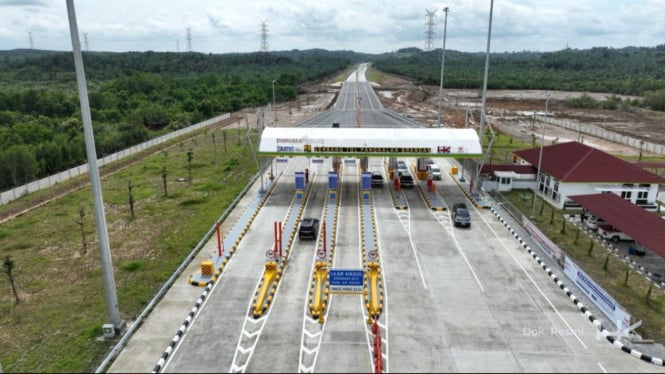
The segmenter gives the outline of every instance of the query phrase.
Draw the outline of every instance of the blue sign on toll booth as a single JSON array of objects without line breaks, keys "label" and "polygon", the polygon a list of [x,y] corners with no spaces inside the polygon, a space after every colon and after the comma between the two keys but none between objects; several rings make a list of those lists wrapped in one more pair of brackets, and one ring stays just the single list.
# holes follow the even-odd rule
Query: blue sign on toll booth
[{"label": "blue sign on toll booth", "polygon": [[362,189],[366,190],[371,189],[371,173],[369,172],[363,172],[361,178],[361,189]]},{"label": "blue sign on toll booth", "polygon": [[338,187],[338,176],[336,172],[330,171],[332,172],[329,172],[328,184],[328,188],[331,189],[337,189]]},{"label": "blue sign on toll booth", "polygon": [[300,171],[296,171],[295,174],[295,187],[297,190],[301,190],[305,188],[305,177],[304,172]]},{"label": "blue sign on toll booth", "polygon": [[329,198],[332,199],[336,199],[337,197],[336,193],[337,189],[338,181],[338,176],[336,172],[332,171],[330,171],[328,176],[328,180]]}]

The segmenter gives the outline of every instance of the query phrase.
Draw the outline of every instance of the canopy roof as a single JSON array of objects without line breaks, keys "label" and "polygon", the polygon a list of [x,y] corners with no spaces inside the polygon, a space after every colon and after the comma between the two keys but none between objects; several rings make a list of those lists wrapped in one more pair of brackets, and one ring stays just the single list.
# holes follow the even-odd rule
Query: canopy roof
[{"label": "canopy roof", "polygon": [[648,211],[628,201],[613,193],[602,193],[598,194],[578,195],[568,197],[596,216],[603,218],[603,220],[629,236],[638,243],[664,258],[665,258],[665,242],[663,242],[663,233],[665,233],[665,220],[658,215]]},{"label": "canopy roof", "polygon": [[474,129],[427,128],[328,128],[300,127],[286,128],[268,127],[263,130],[258,151],[260,155],[328,156],[396,156],[435,157],[481,157],[482,151],[478,135]]}]

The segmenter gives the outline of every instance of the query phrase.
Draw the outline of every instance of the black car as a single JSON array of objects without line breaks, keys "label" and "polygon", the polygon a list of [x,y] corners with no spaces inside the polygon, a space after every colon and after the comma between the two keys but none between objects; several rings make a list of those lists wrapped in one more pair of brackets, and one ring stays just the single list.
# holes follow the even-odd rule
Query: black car
[{"label": "black car", "polygon": [[373,172],[371,175],[371,186],[374,187],[383,187],[384,183],[383,175],[379,172]]},{"label": "black car", "polygon": [[462,203],[458,203],[453,205],[453,207],[451,211],[451,215],[455,226],[470,227],[470,215],[466,204]]},{"label": "black car", "polygon": [[298,233],[298,239],[316,239],[318,234],[319,224],[319,220],[315,218],[305,218],[301,220],[301,221]]},{"label": "black car", "polygon": [[414,186],[414,181],[413,177],[409,174],[403,174],[401,175],[400,176],[400,186],[403,188],[413,188]]}]

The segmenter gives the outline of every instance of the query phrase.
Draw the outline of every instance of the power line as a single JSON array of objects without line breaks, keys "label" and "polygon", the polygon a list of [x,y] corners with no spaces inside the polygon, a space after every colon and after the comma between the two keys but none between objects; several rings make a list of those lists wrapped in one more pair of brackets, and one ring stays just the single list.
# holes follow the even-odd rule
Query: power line
[{"label": "power line", "polygon": [[430,11],[426,9],[426,17],[427,19],[425,25],[426,25],[426,29],[425,33],[426,37],[425,44],[425,51],[430,51],[432,48],[435,31],[435,25],[434,21],[435,15],[435,11]]}]

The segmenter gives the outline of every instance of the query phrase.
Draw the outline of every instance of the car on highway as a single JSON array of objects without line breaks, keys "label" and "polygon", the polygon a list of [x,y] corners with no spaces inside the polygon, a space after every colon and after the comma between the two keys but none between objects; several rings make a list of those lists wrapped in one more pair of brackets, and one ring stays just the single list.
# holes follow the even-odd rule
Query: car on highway
[{"label": "car on highway", "polygon": [[379,172],[376,171],[371,173],[371,186],[374,187],[383,187],[384,183],[383,175]]},{"label": "car on highway", "polygon": [[401,160],[397,162],[397,170],[398,176],[401,175],[409,174],[408,168],[407,164],[403,161],[402,162]]},{"label": "car on highway", "polygon": [[408,171],[404,174],[400,175],[400,186],[403,188],[413,188],[415,183],[413,178],[410,173],[409,174]]},{"label": "car on highway", "polygon": [[428,167],[429,174],[432,180],[441,180],[441,170],[439,166],[439,165],[432,163],[434,164],[429,164]]},{"label": "car on highway", "polygon": [[300,223],[298,234],[298,239],[316,239],[318,234],[319,224],[319,219],[315,218],[303,218]]},{"label": "car on highway", "polygon": [[470,214],[467,207],[465,203],[456,203],[451,210],[451,216],[453,220],[455,226],[470,227],[471,222],[470,218]]}]

